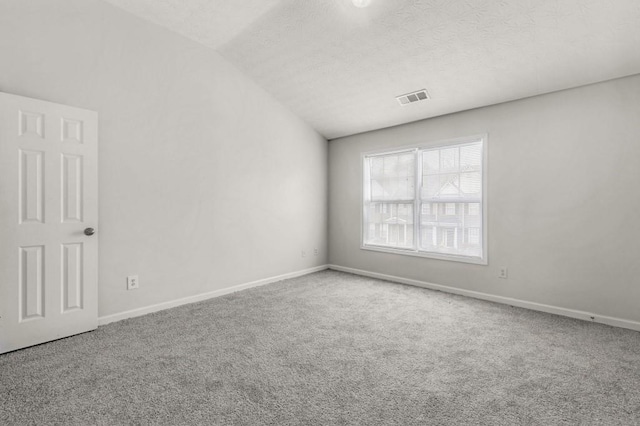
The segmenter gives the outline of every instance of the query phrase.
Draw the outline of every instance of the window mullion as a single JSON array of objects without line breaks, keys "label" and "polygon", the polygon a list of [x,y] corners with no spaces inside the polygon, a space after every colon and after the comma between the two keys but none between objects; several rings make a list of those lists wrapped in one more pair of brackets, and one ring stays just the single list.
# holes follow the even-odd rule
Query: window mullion
[{"label": "window mullion", "polygon": [[415,174],[414,197],[414,236],[413,240],[414,244],[414,250],[418,251],[420,246],[421,231],[420,214],[421,201],[420,199],[422,191],[422,164],[420,150],[416,148],[415,153],[415,165],[414,170]]}]

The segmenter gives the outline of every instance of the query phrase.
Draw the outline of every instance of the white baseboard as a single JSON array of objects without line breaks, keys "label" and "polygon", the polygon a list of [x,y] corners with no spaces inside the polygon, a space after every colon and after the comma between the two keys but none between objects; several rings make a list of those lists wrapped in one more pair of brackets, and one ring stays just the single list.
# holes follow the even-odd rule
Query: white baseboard
[{"label": "white baseboard", "polygon": [[633,330],[640,331],[640,322],[613,317],[605,316],[597,314],[533,302],[468,290],[416,280],[378,273],[336,265],[330,264],[328,268],[333,270],[345,272],[419,287],[466,296],[470,297],[528,309],[604,324]]},{"label": "white baseboard", "polygon": [[99,326],[126,319],[140,316],[159,311],[183,305],[197,302],[225,295],[243,290],[268,284],[283,280],[301,276],[327,269],[329,265],[323,265],[306,269],[242,284],[192,296],[135,309],[105,316],[97,318]]}]

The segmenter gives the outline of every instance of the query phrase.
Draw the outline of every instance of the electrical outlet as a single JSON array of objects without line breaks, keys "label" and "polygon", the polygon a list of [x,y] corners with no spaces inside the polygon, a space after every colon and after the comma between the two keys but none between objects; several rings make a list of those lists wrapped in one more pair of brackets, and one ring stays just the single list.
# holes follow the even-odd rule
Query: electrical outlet
[{"label": "electrical outlet", "polygon": [[318,256],[319,254],[319,250],[318,248],[314,248],[314,256]]},{"label": "electrical outlet", "polygon": [[303,250],[301,252],[301,257],[304,257],[302,258],[306,257],[306,252],[307,251]]},{"label": "electrical outlet", "polygon": [[507,267],[500,267],[498,278],[505,279],[507,279],[508,275],[508,271]]},{"label": "electrical outlet", "polygon": [[138,275],[130,275],[132,276],[127,276],[127,290],[131,290],[138,289],[139,287],[139,280]]}]

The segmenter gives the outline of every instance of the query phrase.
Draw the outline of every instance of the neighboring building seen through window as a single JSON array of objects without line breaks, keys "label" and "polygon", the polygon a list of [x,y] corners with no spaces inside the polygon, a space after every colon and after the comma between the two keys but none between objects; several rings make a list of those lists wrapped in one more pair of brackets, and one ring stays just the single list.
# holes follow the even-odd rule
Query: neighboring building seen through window
[{"label": "neighboring building seen through window", "polygon": [[483,136],[398,151],[364,155],[363,210],[363,248],[374,249],[486,264],[484,231],[486,220],[483,214],[483,185],[484,181],[483,160]]}]

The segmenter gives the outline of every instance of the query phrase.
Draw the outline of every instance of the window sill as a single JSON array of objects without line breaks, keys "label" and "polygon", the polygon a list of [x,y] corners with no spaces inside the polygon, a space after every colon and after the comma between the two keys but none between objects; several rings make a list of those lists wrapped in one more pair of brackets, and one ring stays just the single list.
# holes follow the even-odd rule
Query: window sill
[{"label": "window sill", "polygon": [[361,245],[361,249],[365,250],[385,253],[427,258],[449,261],[482,265],[488,265],[488,260],[484,258],[457,255],[453,255],[421,251],[417,251],[409,249],[403,249],[380,246],[368,245]]}]

